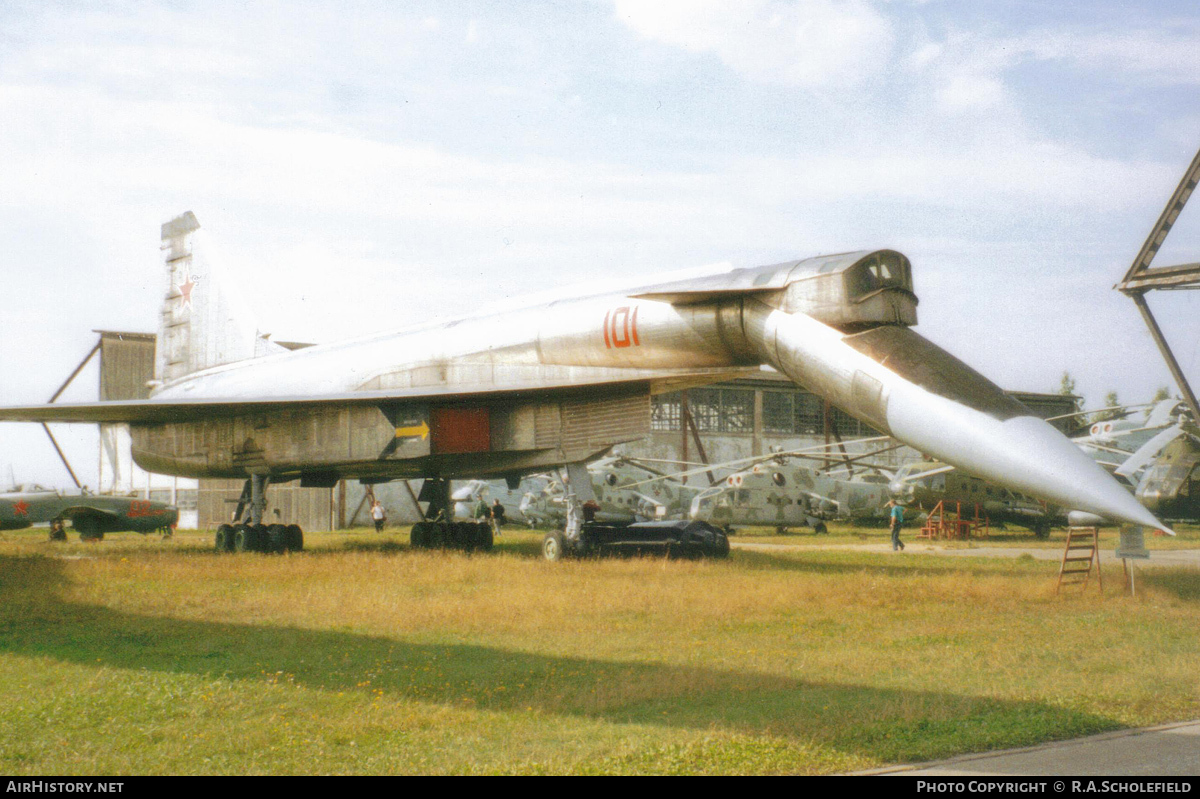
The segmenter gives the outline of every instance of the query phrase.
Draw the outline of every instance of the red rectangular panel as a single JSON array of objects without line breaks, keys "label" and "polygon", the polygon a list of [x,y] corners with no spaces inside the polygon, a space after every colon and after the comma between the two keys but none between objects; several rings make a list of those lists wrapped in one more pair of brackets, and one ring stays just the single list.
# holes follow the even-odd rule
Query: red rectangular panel
[{"label": "red rectangular panel", "polygon": [[431,452],[435,454],[444,454],[482,452],[490,450],[490,421],[488,408],[435,408],[430,409]]}]

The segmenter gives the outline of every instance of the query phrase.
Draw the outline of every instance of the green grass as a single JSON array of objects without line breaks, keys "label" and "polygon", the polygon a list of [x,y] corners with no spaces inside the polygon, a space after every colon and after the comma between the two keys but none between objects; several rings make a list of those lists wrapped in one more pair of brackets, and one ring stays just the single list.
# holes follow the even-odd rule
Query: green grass
[{"label": "green grass", "polygon": [[309,552],[285,556],[217,555],[207,534],[183,532],[167,542],[123,533],[96,544],[49,545],[42,530],[0,534],[0,771],[13,774],[262,773],[827,773],[1026,744],[1200,716],[1200,573],[1158,569],[1141,572],[1136,601],[1115,592],[1120,572],[1112,567],[1109,595],[1054,596],[1054,563],[816,550],[734,553],[727,562],[627,558],[548,564],[538,558],[539,533],[507,531],[492,555],[409,551],[405,529],[309,535]]}]

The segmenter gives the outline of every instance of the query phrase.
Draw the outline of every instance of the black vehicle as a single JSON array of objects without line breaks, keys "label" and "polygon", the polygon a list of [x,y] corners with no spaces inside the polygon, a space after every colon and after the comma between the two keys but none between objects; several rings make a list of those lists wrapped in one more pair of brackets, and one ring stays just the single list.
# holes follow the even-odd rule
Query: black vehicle
[{"label": "black vehicle", "polygon": [[670,555],[685,557],[726,557],[730,550],[728,537],[722,530],[704,521],[656,521],[624,524],[600,523],[585,523],[576,539],[569,538],[563,531],[550,531],[543,540],[543,555],[547,560],[555,561],[570,557],[585,557],[589,555],[622,551],[626,552],[663,551]]}]

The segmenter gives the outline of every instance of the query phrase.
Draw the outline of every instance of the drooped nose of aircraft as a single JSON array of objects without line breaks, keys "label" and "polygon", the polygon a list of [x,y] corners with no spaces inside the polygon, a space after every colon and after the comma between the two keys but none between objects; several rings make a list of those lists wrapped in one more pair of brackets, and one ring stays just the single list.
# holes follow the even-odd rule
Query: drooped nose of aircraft
[{"label": "drooped nose of aircraft", "polygon": [[749,332],[766,360],[798,383],[813,388],[824,387],[829,398],[902,442],[968,473],[1070,510],[1088,511],[1115,522],[1169,530],[1108,473],[1058,431],[959,359],[902,325],[885,325],[848,335],[801,315],[776,312],[766,314]]},{"label": "drooped nose of aircraft", "polygon": [[888,420],[894,435],[943,460],[980,477],[1058,505],[1065,509],[1091,512],[1114,522],[1168,529],[1108,473],[1049,423],[1028,413],[1011,415],[998,414],[938,395],[904,381],[894,387],[888,403]]}]

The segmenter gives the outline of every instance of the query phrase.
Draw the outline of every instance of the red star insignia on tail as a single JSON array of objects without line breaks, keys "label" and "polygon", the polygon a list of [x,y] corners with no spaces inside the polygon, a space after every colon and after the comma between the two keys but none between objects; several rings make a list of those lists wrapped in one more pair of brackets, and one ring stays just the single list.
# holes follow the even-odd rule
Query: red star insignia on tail
[{"label": "red star insignia on tail", "polygon": [[193,281],[191,276],[188,275],[185,282],[179,285],[179,289],[182,301],[182,307],[187,308],[191,306],[192,302],[191,296],[193,291],[197,284]]},{"label": "red star insignia on tail", "polygon": [[15,514],[20,515],[27,515],[29,507],[28,503],[21,501],[17,501],[12,507]]}]

